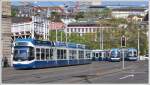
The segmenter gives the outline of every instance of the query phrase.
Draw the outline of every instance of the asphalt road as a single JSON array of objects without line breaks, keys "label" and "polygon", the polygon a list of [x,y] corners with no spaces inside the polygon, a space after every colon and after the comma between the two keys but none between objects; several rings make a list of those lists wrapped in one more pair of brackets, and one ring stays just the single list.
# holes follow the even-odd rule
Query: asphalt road
[{"label": "asphalt road", "polygon": [[34,84],[44,83],[42,84],[49,83],[47,84],[54,83],[60,84],[64,83],[64,84],[68,83],[72,84],[77,83],[77,84],[88,83],[100,83],[98,84],[105,83],[124,83],[138,83],[143,84],[148,83],[148,61],[132,61],[130,62],[126,61],[125,64],[125,69],[122,69],[122,62],[106,62],[102,61],[104,62],[92,62],[92,64],[83,65],[71,66],[64,67],[50,68],[41,69],[25,70],[16,70],[12,68],[3,68],[2,71],[2,83],[13,84],[23,84],[27,83]]}]

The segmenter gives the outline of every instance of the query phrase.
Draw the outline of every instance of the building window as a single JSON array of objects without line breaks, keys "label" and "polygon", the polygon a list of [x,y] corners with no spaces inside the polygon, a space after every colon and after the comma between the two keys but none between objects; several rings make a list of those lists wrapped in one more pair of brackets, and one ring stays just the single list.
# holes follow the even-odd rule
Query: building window
[{"label": "building window", "polygon": [[91,32],[91,28],[90,27],[89,32]]},{"label": "building window", "polygon": [[67,32],[69,32],[69,28],[68,27]]},{"label": "building window", "polygon": [[84,32],[84,28],[82,28],[82,32]]},{"label": "building window", "polygon": [[76,32],[76,28],[74,28],[74,32]]},{"label": "building window", "polygon": [[80,32],[80,28],[78,28],[78,32]]},{"label": "building window", "polygon": [[88,28],[86,28],[86,32],[88,32]]},{"label": "building window", "polygon": [[95,28],[94,30],[93,28],[93,32],[96,32]]}]

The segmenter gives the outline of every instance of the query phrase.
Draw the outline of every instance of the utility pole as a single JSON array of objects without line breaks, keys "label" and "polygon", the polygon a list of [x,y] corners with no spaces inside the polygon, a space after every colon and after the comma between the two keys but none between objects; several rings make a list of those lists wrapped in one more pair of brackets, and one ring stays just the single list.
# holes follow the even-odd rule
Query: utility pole
[{"label": "utility pole", "polygon": [[61,43],[62,41],[62,30],[61,32]]},{"label": "utility pole", "polygon": [[103,28],[101,28],[102,30],[102,51],[103,49]]},{"label": "utility pole", "polygon": [[99,36],[100,48],[101,50],[101,29],[100,27]]},{"label": "utility pole", "polygon": [[[66,34],[66,44],[68,42],[67,37],[68,37],[67,34],[67,28],[68,22],[66,21],[65,27],[66,31],[65,36]],[[66,17],[65,17],[67,21],[67,11],[68,5],[65,5],[66,11]]]},{"label": "utility pole", "polygon": [[56,43],[58,40],[57,33],[57,29],[55,25],[55,21],[54,24],[54,28],[56,31]]},{"label": "utility pole", "polygon": [[139,32],[140,30],[138,28],[138,60],[140,60],[140,54],[139,56],[140,51],[139,40]]}]

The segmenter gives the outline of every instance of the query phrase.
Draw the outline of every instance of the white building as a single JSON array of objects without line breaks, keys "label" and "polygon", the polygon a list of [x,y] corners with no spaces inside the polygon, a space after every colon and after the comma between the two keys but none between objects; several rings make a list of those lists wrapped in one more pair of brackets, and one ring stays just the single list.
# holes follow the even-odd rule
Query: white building
[{"label": "white building", "polygon": [[130,15],[134,15],[145,16],[146,14],[146,9],[135,9],[131,8],[133,9],[127,8],[120,8],[116,9],[112,9],[112,17],[119,18],[126,18]]},{"label": "white building", "polygon": [[68,27],[64,29],[64,32],[70,35],[72,33],[79,33],[80,35],[81,36],[86,33],[95,33],[99,32],[103,29],[107,30],[108,29],[113,27],[105,27],[107,26],[104,27],[97,24],[93,22],[93,23],[86,22],[82,22],[76,23],[78,22],[74,23],[71,23],[66,26]]},{"label": "white building", "polygon": [[[14,23],[14,21],[11,27],[12,37],[15,41],[16,38],[27,38],[40,39],[47,40],[49,39],[48,35],[49,37],[49,30],[48,26],[49,24],[48,20],[45,20],[37,16],[38,17],[32,17],[32,19],[24,19],[16,21],[17,22],[19,23]],[[16,18],[15,20],[17,20]],[[21,22],[22,21],[24,22]]]}]

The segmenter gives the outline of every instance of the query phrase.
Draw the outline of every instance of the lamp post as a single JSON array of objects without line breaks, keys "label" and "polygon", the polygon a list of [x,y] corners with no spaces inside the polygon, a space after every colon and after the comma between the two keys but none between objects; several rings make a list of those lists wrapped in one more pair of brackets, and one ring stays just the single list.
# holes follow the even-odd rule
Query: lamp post
[{"label": "lamp post", "polygon": [[68,38],[67,32],[67,28],[68,24],[67,19],[67,11],[68,5],[65,5],[66,11],[66,18],[65,16],[66,20],[66,24],[65,27],[66,31],[65,36],[66,34],[66,44],[68,41],[67,36]]}]

